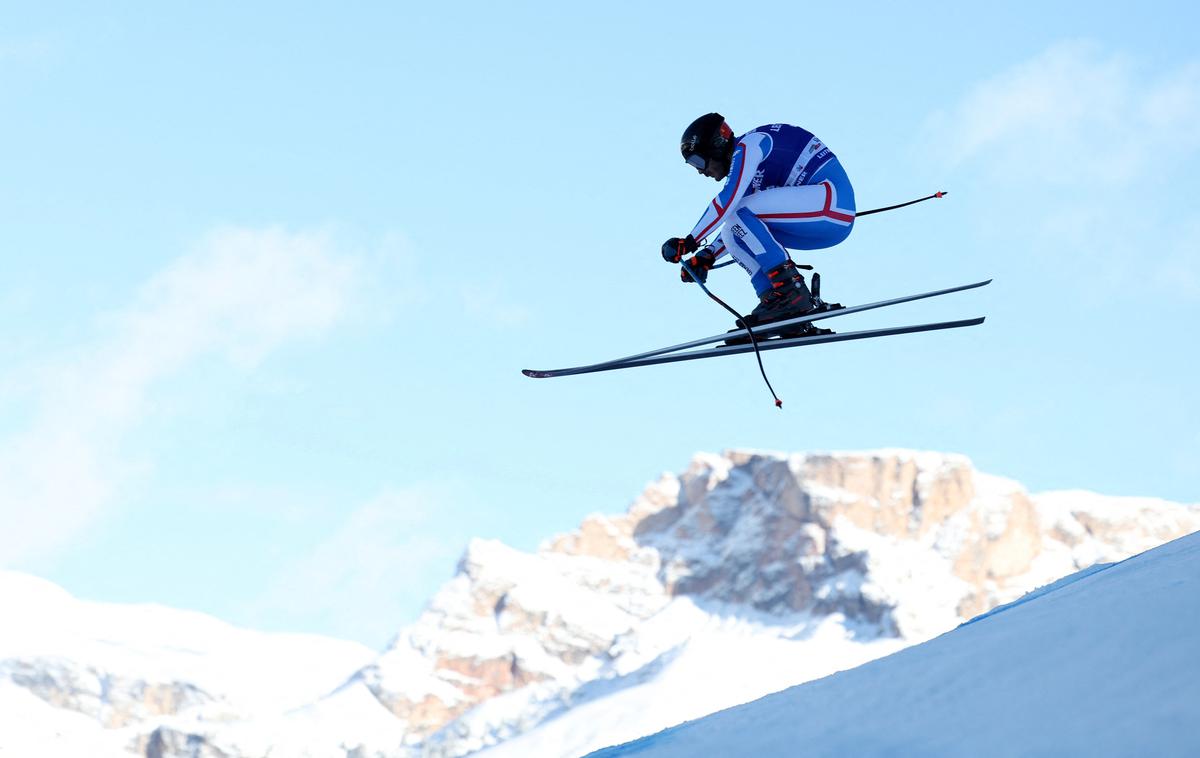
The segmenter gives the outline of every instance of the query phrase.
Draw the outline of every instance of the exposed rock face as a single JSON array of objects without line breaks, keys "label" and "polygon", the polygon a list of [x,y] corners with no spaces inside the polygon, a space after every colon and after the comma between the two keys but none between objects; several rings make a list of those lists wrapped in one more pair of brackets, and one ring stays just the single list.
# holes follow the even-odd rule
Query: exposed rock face
[{"label": "exposed rock face", "polygon": [[[223,693],[171,678],[157,680],[42,658],[0,659],[0,684],[7,680],[56,706],[85,713],[107,726],[139,729],[131,743],[141,755],[260,755],[264,754],[457,756],[502,743],[499,754],[543,754],[518,736],[537,727],[582,733],[570,714],[613,698],[630,698],[623,714],[639,713],[639,687],[677,688],[652,702],[694,703],[695,712],[676,709],[630,729],[655,729],[858,663],[948,630],[961,621],[1093,563],[1116,561],[1200,528],[1200,508],[1147,499],[1111,498],[1080,492],[1030,495],[1014,482],[980,473],[962,456],[904,451],[790,455],[737,451],[697,455],[682,475],[666,475],[647,487],[623,515],[592,515],[573,533],[554,537],[532,555],[489,541],[472,541],[454,576],[431,601],[425,613],[369,665],[351,667],[337,692],[271,722],[230,725]],[[578,754],[640,733],[605,733],[557,743],[564,753]]]},{"label": "exposed rock face", "polygon": [[154,682],[125,677],[115,673],[82,666],[70,661],[55,659],[36,658],[31,660],[13,660],[0,662],[0,675],[25,688],[51,705],[76,711],[94,717],[106,728],[117,728],[163,716],[174,715],[188,708],[216,702],[216,698],[187,682]]},{"label": "exposed rock face", "polygon": [[186,756],[190,758],[233,758],[226,753],[209,744],[203,736],[161,725],[146,735],[139,736],[133,747],[136,754],[150,758],[168,758],[172,756]]}]

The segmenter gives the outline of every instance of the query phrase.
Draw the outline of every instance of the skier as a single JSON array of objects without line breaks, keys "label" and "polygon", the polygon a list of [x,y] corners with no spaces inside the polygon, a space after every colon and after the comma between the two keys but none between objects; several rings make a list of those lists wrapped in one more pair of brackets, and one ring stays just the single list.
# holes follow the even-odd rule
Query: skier
[{"label": "skier", "polygon": [[[684,160],[701,174],[726,183],[691,232],[684,238],[671,237],[661,248],[667,262],[679,263],[686,254],[696,253],[686,262],[703,283],[718,258],[728,252],[749,273],[760,302],[745,320],[752,326],[842,307],[819,300],[819,275],[815,274],[811,292],[786,249],[811,250],[829,248],[843,241],[852,231],[856,209],[853,189],[844,168],[827,146],[805,129],[781,123],[761,126],[737,138],[721,114],[709,113],[689,124],[680,141]],[[787,337],[829,332],[804,322],[779,334]],[[723,225],[719,236],[702,250],[699,243]],[[693,281],[685,267],[680,272],[684,283]]]}]

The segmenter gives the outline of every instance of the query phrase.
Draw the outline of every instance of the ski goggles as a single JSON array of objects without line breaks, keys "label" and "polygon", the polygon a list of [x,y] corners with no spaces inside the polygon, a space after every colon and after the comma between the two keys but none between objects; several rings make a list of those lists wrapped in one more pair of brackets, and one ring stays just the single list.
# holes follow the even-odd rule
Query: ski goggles
[{"label": "ski goggles", "polygon": [[693,153],[693,154],[686,156],[685,160],[687,164],[692,166],[699,171],[703,171],[707,165],[707,159],[706,159],[698,154]]}]

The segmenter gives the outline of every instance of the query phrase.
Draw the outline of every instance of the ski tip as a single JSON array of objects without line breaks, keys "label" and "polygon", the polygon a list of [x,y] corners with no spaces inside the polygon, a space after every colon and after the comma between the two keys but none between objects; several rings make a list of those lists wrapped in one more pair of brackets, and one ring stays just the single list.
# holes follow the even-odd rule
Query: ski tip
[{"label": "ski tip", "polygon": [[546,378],[549,376],[549,372],[527,369],[523,369],[522,374],[528,377],[533,378]]}]

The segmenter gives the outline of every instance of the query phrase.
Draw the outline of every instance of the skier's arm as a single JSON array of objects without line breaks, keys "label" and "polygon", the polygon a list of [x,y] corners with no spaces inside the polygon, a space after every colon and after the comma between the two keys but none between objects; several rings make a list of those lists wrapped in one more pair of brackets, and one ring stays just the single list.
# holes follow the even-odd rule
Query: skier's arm
[{"label": "skier's arm", "polygon": [[[747,191],[760,164],[771,151],[772,141],[767,134],[752,132],[740,139],[734,151],[729,174],[725,186],[711,203],[690,234],[697,240],[701,240],[709,235],[724,222],[728,211],[739,203]],[[719,240],[715,247],[719,255],[723,252]]]}]

